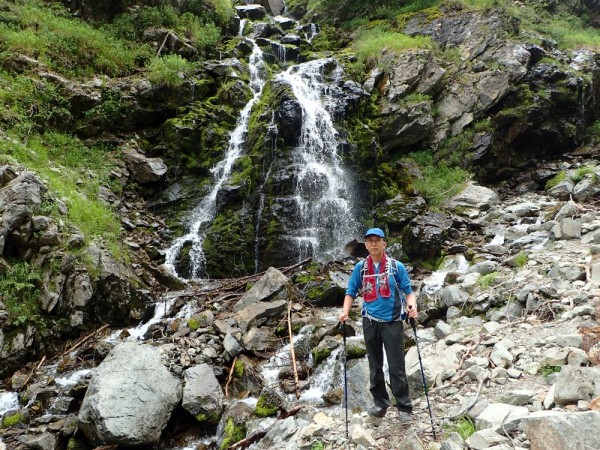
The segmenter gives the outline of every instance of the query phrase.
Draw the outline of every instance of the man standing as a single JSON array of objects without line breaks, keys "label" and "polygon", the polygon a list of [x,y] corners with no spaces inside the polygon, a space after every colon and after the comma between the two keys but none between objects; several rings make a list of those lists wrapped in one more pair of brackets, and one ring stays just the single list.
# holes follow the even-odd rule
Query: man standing
[{"label": "man standing", "polygon": [[[417,318],[416,298],[412,291],[411,283],[404,265],[387,256],[385,252],[386,244],[384,231],[379,228],[373,228],[366,231],[364,237],[369,256],[354,267],[345,296],[342,312],[339,317],[340,322],[345,322],[348,318],[352,303],[362,287],[364,301],[362,309],[364,338],[369,362],[370,380],[370,389],[375,405],[368,409],[368,414],[377,417],[383,417],[391,403],[387,392],[383,369],[383,346],[387,357],[391,390],[395,398],[400,420],[404,422],[410,421],[412,409],[405,369],[404,348],[403,321],[406,317]],[[406,296],[406,309],[400,291]]]}]

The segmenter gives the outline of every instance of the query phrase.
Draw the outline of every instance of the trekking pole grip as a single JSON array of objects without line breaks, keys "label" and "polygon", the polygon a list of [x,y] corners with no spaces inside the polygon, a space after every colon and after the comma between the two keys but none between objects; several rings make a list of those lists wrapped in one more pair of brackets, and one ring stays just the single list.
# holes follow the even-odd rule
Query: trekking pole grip
[{"label": "trekking pole grip", "polygon": [[416,333],[416,323],[414,318],[410,318],[409,320],[412,328],[415,333]]}]

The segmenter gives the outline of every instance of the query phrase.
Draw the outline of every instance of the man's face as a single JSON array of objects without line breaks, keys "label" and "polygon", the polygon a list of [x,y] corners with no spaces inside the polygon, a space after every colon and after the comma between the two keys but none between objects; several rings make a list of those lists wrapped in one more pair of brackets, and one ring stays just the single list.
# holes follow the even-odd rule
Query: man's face
[{"label": "man's face", "polygon": [[381,255],[384,251],[386,247],[386,242],[383,238],[376,236],[368,236],[365,240],[365,245],[370,255]]}]

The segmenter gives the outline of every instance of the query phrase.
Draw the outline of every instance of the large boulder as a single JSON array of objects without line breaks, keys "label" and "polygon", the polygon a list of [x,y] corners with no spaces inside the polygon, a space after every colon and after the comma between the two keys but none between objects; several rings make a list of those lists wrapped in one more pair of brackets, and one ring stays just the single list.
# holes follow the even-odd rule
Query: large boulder
[{"label": "large boulder", "polygon": [[171,415],[172,411],[182,398],[182,389],[179,381],[171,375],[161,362],[159,350],[151,346],[132,343],[123,343],[114,348],[98,368],[90,384],[83,401],[78,417],[79,426],[94,446],[107,445],[132,446],[156,444]]},{"label": "large boulder", "polygon": [[225,397],[220,385],[213,372],[212,368],[207,364],[201,364],[190,368],[184,372],[185,385],[183,391],[183,397],[182,404],[183,408],[200,419],[206,420],[217,424],[222,412]]}]

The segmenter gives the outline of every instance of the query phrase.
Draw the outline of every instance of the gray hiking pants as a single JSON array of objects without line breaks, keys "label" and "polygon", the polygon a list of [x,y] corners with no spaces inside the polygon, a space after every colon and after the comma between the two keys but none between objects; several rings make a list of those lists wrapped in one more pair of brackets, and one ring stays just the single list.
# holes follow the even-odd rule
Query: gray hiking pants
[{"label": "gray hiking pants", "polygon": [[363,330],[369,364],[370,378],[370,391],[373,397],[375,405],[381,407],[387,407],[391,405],[385,382],[383,367],[384,360],[383,353],[383,347],[385,347],[389,371],[391,390],[396,400],[396,407],[401,411],[412,413],[412,404],[409,398],[409,389],[405,369],[403,323],[399,321],[391,322],[379,322],[364,316],[363,321]]}]

